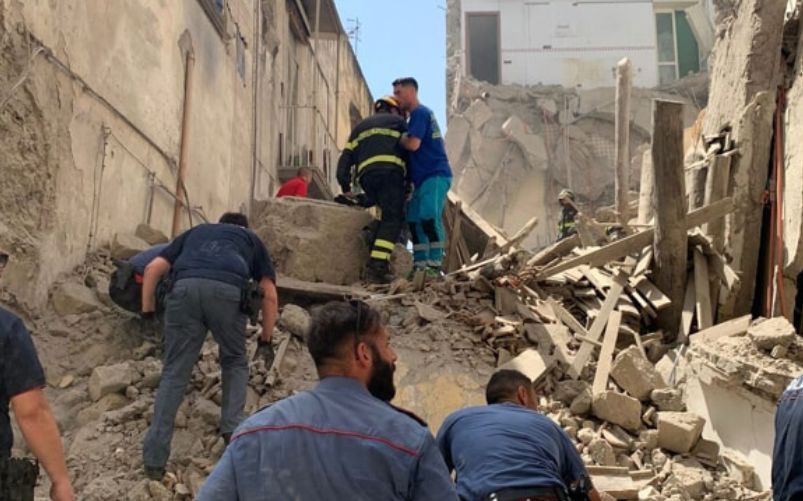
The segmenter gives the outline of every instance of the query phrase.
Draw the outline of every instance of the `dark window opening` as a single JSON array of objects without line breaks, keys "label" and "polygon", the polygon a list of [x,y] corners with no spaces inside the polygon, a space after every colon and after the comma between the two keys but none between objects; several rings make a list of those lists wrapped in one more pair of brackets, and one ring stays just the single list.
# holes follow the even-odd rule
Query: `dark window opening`
[{"label": "dark window opening", "polygon": [[210,21],[221,36],[225,37],[226,33],[226,0],[198,0]]},{"label": "dark window opening", "polygon": [[500,26],[499,13],[466,13],[466,28],[468,73],[476,79],[496,85],[500,83]]}]

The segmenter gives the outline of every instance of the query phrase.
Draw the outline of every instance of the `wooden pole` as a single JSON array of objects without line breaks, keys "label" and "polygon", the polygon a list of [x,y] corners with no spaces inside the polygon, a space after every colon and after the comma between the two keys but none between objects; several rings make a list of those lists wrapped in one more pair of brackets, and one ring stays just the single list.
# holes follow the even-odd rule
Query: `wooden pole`
[{"label": "wooden pole", "polygon": [[625,228],[629,221],[629,205],[628,196],[629,192],[630,150],[629,134],[630,130],[630,102],[632,83],[632,66],[629,58],[623,58],[617,65],[617,83],[615,101],[616,110],[615,123],[615,156],[616,160],[615,171],[616,175],[615,182],[615,202],[618,223]]},{"label": "wooden pole", "polygon": [[646,225],[651,224],[654,215],[653,200],[654,183],[653,176],[651,151],[647,150],[643,156],[641,171],[638,214],[637,223],[640,225]]},{"label": "wooden pole", "polygon": [[655,227],[653,276],[655,285],[669,297],[672,302],[671,306],[659,313],[658,322],[665,332],[675,334],[679,331],[681,314],[684,301],[687,275],[688,238],[686,227],[686,197],[684,181],[683,142],[683,107],[681,103],[659,100],[653,100],[652,165],[654,184]]},{"label": "wooden pole", "polygon": [[[705,206],[724,198],[727,196],[731,167],[731,157],[719,156],[715,156],[711,165],[708,170],[705,189]],[[725,219],[719,219],[703,225],[703,233],[711,238],[714,248],[717,252],[722,253],[724,249],[724,241]]]}]

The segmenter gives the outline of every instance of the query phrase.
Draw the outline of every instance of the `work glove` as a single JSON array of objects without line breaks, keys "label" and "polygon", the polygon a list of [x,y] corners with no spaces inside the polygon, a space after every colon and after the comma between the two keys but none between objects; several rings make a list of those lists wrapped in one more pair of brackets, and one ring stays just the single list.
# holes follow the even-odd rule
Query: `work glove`
[{"label": "work glove", "polygon": [[265,368],[270,369],[273,363],[275,358],[275,354],[273,346],[271,341],[265,341],[261,338],[259,338],[257,344],[257,349],[255,353],[254,358],[256,360],[262,358],[265,362]]}]

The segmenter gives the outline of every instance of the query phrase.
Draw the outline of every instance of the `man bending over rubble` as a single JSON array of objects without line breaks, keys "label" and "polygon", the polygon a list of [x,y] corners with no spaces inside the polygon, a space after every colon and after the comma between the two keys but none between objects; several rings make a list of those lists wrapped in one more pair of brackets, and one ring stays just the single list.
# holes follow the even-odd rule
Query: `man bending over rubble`
[{"label": "man bending over rubble", "polygon": [[439,431],[437,442],[449,468],[456,471],[457,492],[462,500],[539,501],[587,499],[593,501],[600,501],[600,496],[591,484],[584,465],[571,440],[562,429],[549,418],[537,412],[537,399],[531,381],[521,372],[502,369],[493,375],[486,388],[487,406],[462,409],[447,417]]},{"label": "man bending over rubble", "polygon": [[[46,382],[44,373],[31,338],[21,320],[7,310],[0,308],[0,500],[32,499],[39,468],[27,459],[10,459],[13,437],[9,416],[9,403],[29,448],[44,467],[52,483],[50,494],[52,501],[73,501],[74,496],[65,461],[63,447],[56,422],[43,392]],[[9,256],[0,250],[0,277]]]},{"label": "man bending over rubble", "polygon": [[236,431],[229,446],[199,494],[198,501],[291,499],[303,501],[380,500],[458,500],[452,482],[432,436],[425,424],[387,403],[396,395],[393,380],[396,356],[378,312],[361,301],[327,303],[313,312],[307,343],[321,381],[315,388],[276,403],[260,411],[245,421]]},{"label": "man bending over rubble", "polygon": [[223,389],[220,431],[226,442],[242,419],[249,373],[246,351],[246,324],[251,304],[251,284],[258,283],[264,293],[262,331],[258,344],[258,351],[270,367],[273,357],[271,338],[277,315],[277,296],[273,264],[264,243],[249,229],[246,216],[238,213],[225,213],[218,224],[205,224],[197,226],[180,235],[146,267],[142,294],[143,315],[153,315],[155,311],[155,288],[160,277],[171,271],[172,288],[165,299],[163,370],[154,405],[154,415],[143,446],[145,472],[149,479],[162,480],[169,455],[175,418],[208,331],[212,334],[219,347]]}]

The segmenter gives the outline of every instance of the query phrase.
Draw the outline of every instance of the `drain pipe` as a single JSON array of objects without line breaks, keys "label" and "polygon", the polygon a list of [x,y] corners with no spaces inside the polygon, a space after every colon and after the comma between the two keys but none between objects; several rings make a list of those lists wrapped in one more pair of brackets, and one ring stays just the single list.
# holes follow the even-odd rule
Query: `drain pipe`
[{"label": "drain pipe", "polygon": [[192,48],[188,48],[186,56],[185,76],[184,85],[184,99],[182,116],[179,163],[177,176],[176,195],[171,233],[173,239],[177,236],[179,232],[182,213],[182,206],[187,206],[187,210],[190,218],[190,224],[192,224],[192,218],[190,212],[190,207],[185,202],[188,197],[186,189],[186,178],[189,150],[189,143],[188,145],[190,122],[190,114],[192,98],[192,78],[195,60]]}]

